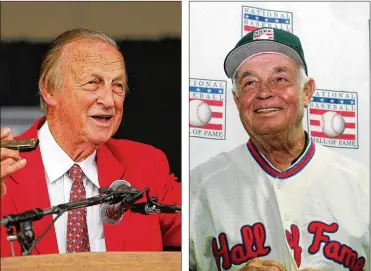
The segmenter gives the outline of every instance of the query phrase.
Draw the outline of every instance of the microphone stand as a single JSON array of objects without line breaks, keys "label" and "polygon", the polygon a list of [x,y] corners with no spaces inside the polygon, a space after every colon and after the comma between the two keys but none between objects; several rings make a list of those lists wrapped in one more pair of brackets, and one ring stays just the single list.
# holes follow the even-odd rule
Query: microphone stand
[{"label": "microphone stand", "polygon": [[[143,197],[143,194],[149,190],[148,188],[140,192],[126,191],[113,191],[108,188],[103,188],[99,191],[104,195],[100,195],[79,201],[61,204],[44,210],[37,208],[18,214],[13,214],[5,216],[1,219],[1,225],[6,227],[8,236],[7,240],[11,242],[18,240],[21,246],[22,256],[30,254],[32,250],[54,223],[64,212],[80,208],[87,207],[103,203],[115,204],[120,202],[133,203]],[[45,215],[57,214],[57,216],[53,221],[53,222],[39,238],[35,242],[34,240],[35,236],[32,223],[34,221],[41,220]],[[13,257],[14,255],[14,249],[11,243]],[[15,228],[16,233],[14,236],[14,229]]]},{"label": "microphone stand", "polygon": [[[181,212],[181,206],[176,206],[159,204],[156,197],[149,197],[149,187],[140,192],[135,190],[129,191],[114,191],[109,188],[101,188],[99,191],[101,195],[78,201],[62,204],[42,210],[43,209],[37,208],[18,214],[13,214],[5,216],[1,219],[1,226],[6,226],[8,235],[7,240],[11,243],[12,253],[14,257],[14,251],[12,242],[16,240],[20,243],[21,247],[22,256],[26,255],[30,255],[32,251],[58,218],[65,212],[75,209],[87,207],[103,203],[116,204],[120,202],[128,206],[130,211],[146,215],[162,213],[177,213]],[[35,242],[35,234],[33,228],[32,222],[42,219],[44,216],[53,214],[57,215],[53,221]],[[136,204],[135,202],[143,197],[146,192],[147,202],[140,203]],[[15,228],[16,233],[14,236],[14,229]]]},{"label": "microphone stand", "polygon": [[130,207],[130,211],[135,212],[133,213],[138,213],[146,215],[164,213],[180,213],[181,211],[181,206],[169,205],[160,204],[156,201],[159,200],[155,197],[150,197],[149,194],[149,190],[146,191],[147,202],[140,203],[136,204],[132,204]]}]

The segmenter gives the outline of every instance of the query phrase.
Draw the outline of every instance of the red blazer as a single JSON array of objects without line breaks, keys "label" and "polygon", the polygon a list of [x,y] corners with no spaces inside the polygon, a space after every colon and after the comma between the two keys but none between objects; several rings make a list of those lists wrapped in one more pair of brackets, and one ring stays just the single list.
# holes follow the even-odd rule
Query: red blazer
[{"label": "red blazer", "polygon": [[[151,146],[127,140],[119,140],[111,139],[97,150],[97,164],[100,187],[109,187],[112,182],[121,179],[128,181],[132,186],[140,190],[150,187],[150,196],[157,196],[159,203],[181,205],[181,185],[177,181],[173,174],[169,174],[169,168],[167,159],[164,153]],[[181,214],[142,215],[128,211],[124,215],[123,219],[119,224],[113,225],[104,224],[104,232],[107,251],[161,251],[164,246],[181,246]],[[23,212],[30,209],[37,208],[45,209],[50,207],[50,203],[42,160],[39,147],[33,151],[21,153],[22,157],[27,159],[27,163],[24,168],[16,172],[6,179],[7,192],[1,200],[1,216]],[[32,254],[48,254],[59,253],[56,238],[55,228],[53,226],[35,248]],[[1,257],[11,256],[10,243],[6,240],[7,235],[5,227],[2,226],[0,231],[1,247]],[[45,116],[36,122],[30,129],[15,139],[37,138],[37,131],[45,121]],[[33,223],[36,239],[52,221],[52,216],[50,215]],[[14,240],[16,255],[21,255],[20,245]]]}]

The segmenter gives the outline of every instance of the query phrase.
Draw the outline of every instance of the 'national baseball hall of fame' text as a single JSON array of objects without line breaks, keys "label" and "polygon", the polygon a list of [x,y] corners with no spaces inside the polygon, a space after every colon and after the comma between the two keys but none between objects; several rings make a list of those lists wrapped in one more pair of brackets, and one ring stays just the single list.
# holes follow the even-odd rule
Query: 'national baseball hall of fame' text
[{"label": "'national baseball hall of fame' text", "polygon": [[326,90],[316,89],[307,112],[308,122],[308,132],[314,142],[319,143],[326,146],[344,148],[358,148],[358,101],[356,92],[350,92]]},{"label": "'national baseball hall of fame' text", "polygon": [[293,16],[292,12],[274,10],[270,10],[252,7],[246,6],[242,6],[242,36],[243,36],[250,32],[262,27],[266,27],[280,29],[290,32],[294,31],[293,30]]},{"label": "'national baseball hall of fame' text", "polygon": [[[322,253],[328,259],[352,271],[362,271],[365,265],[365,258],[362,256],[359,257],[357,252],[346,244],[343,244],[337,240],[333,239],[332,234],[338,231],[339,227],[337,223],[328,224],[318,221],[311,221],[307,228],[308,234],[312,235],[312,242],[308,248],[301,247],[300,242],[300,234],[298,226],[294,224],[289,229],[285,231],[288,244],[293,254],[297,267],[301,266],[301,255],[304,250],[315,257],[315,254]],[[212,250],[218,270],[222,269],[227,270],[231,268],[232,264],[237,265],[245,263],[254,258],[266,256],[272,251],[271,246],[266,244],[267,234],[265,227],[262,223],[256,223],[253,225],[245,225],[241,227],[241,243],[232,246],[227,245],[233,240],[228,240],[227,234],[223,232],[212,239]]]},{"label": "'national baseball hall of fame' text", "polygon": [[191,78],[189,84],[190,116],[190,136],[195,137],[213,139],[225,140],[226,136],[225,132],[226,130],[226,81],[202,79],[195,79]]}]

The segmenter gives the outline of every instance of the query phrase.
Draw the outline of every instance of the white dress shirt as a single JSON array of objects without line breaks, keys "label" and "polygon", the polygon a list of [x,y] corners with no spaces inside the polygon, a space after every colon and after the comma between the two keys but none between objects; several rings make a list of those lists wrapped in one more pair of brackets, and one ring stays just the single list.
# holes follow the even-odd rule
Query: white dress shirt
[{"label": "white dress shirt", "polygon": [[[75,163],[62,149],[55,140],[51,133],[46,121],[38,131],[38,137],[40,141],[39,145],[45,172],[46,179],[50,202],[51,206],[55,206],[60,204],[69,202],[70,192],[73,180],[68,175],[68,171]],[[104,252],[106,249],[102,221],[99,216],[99,205],[87,207],[87,224],[91,252]],[[83,172],[83,181],[86,192],[86,199],[98,195],[99,195],[99,187],[98,174],[96,162],[96,151],[95,151],[83,161],[77,163],[81,168]],[[66,232],[68,212],[65,212],[55,223],[56,238],[58,245],[59,253],[66,253]]]}]

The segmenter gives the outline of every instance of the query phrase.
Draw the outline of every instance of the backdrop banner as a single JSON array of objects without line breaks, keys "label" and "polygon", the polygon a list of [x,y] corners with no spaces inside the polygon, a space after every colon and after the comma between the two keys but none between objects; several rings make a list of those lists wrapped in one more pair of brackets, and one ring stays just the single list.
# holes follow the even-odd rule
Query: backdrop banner
[{"label": "backdrop banner", "polygon": [[189,95],[190,125],[189,129],[190,143],[190,169],[220,153],[228,151],[248,140],[248,136],[242,126],[231,90],[233,85],[224,72],[223,65],[225,57],[242,36],[260,27],[273,27],[292,32],[301,39],[308,68],[308,75],[316,81],[316,89],[312,101],[305,113],[303,123],[304,128],[309,134],[314,142],[327,146],[335,151],[360,162],[368,167],[369,163],[369,131],[370,121],[369,117],[370,89],[370,41],[369,18],[370,2],[308,2],[304,3],[296,2],[190,2],[190,68]]}]

